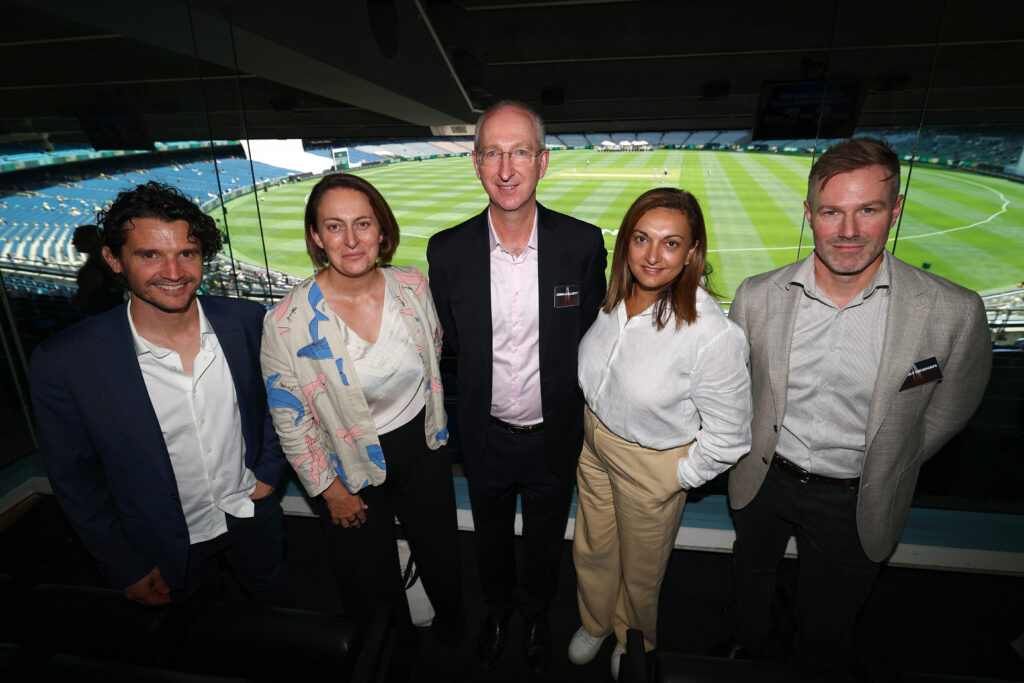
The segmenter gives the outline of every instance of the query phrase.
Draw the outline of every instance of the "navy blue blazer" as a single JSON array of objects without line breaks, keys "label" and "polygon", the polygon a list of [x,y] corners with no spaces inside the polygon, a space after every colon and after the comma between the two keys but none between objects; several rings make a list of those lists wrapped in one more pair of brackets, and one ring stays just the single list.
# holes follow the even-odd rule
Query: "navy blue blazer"
[{"label": "navy blue blazer", "polygon": [[[578,344],[595,319],[606,290],[605,271],[607,254],[601,230],[593,225],[538,205],[539,352],[545,453],[552,470],[559,474],[574,468],[583,442],[583,398],[577,380]],[[443,331],[445,348],[458,359],[456,395],[457,429],[468,469],[477,466],[483,456],[491,402],[492,364],[492,334],[490,288],[489,232],[486,210],[457,226],[432,235],[428,243],[429,283]],[[575,305],[555,308],[555,286],[578,287],[579,299]]]},{"label": "navy blue blazer", "polygon": [[[30,369],[30,384],[39,444],[55,496],[89,552],[95,557],[111,586],[121,588],[136,583],[157,565],[171,590],[184,586],[190,540],[165,442],[138,363],[124,304],[87,320],[39,344],[33,354]],[[227,360],[234,382],[246,452],[246,464],[264,484],[277,485],[287,466],[270,418],[260,367],[260,348],[264,308],[254,302],[206,295],[200,300]]]}]

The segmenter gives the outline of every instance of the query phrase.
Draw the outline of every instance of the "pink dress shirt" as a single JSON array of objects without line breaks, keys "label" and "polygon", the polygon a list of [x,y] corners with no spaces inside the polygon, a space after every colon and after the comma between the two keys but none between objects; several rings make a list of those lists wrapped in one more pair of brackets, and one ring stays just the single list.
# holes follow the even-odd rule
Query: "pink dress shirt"
[{"label": "pink dress shirt", "polygon": [[518,425],[531,425],[543,422],[539,359],[539,305],[538,282],[537,219],[536,212],[530,239],[522,254],[515,256],[499,242],[488,211],[488,222],[490,242],[490,288],[492,335],[492,370],[491,415],[507,422]]}]

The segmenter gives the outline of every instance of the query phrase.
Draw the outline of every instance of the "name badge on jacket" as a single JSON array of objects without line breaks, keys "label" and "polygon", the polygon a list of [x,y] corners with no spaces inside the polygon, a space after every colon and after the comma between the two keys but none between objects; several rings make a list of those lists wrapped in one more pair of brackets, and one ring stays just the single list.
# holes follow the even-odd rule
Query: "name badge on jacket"
[{"label": "name badge on jacket", "polygon": [[563,285],[554,287],[554,308],[563,308],[579,306],[580,302],[580,285]]},{"label": "name badge on jacket", "polygon": [[902,391],[932,382],[941,380],[943,376],[937,360],[934,356],[927,359],[916,362],[908,373],[905,380],[898,391]]}]

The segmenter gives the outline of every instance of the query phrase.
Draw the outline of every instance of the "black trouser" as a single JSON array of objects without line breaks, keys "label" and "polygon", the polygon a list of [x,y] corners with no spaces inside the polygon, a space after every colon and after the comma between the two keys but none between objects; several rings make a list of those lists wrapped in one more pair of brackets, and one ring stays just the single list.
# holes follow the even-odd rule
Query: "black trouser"
[{"label": "black trouser", "polygon": [[795,647],[798,657],[810,663],[834,667],[842,666],[848,656],[857,615],[867,599],[879,570],[879,564],[870,560],[864,553],[856,527],[857,489],[817,483],[803,483],[773,467],[769,471],[757,495],[747,506],[733,512],[736,535],[734,550],[734,577],[738,643],[754,651],[759,650],[773,631],[771,607],[776,588],[776,571],[790,536],[795,534],[799,553],[797,590],[794,607]]},{"label": "black trouser", "polygon": [[[543,433],[514,434],[492,423],[488,429],[485,454],[476,467],[466,470],[473,515],[479,569],[485,598],[491,611],[504,614],[516,606],[527,621],[545,615],[558,586],[558,575],[574,480],[574,468],[561,475],[552,472],[544,451]],[[517,494],[521,495],[523,564],[521,581],[517,592],[517,576],[513,542]]]},{"label": "black trouser", "polygon": [[181,593],[171,599],[189,599],[210,589],[217,598],[221,596],[221,562],[226,563],[247,595],[260,604],[282,607],[294,607],[294,596],[287,576],[284,553],[284,531],[283,514],[279,499],[275,493],[254,501],[254,516],[250,518],[238,518],[226,513],[227,532],[213,539],[194,544],[190,548],[185,587]]},{"label": "black trouser", "polygon": [[434,452],[425,445],[424,414],[422,410],[418,416],[396,430],[380,436],[380,445],[386,461],[387,475],[384,484],[364,488],[359,494],[366,505],[366,522],[358,527],[345,528],[334,524],[322,495],[314,500],[324,529],[335,579],[346,611],[368,619],[382,600],[391,599],[408,611],[397,550],[396,515],[400,521],[426,592],[435,610],[435,621],[447,624],[458,618],[463,608],[457,522],[451,461],[446,446]]}]

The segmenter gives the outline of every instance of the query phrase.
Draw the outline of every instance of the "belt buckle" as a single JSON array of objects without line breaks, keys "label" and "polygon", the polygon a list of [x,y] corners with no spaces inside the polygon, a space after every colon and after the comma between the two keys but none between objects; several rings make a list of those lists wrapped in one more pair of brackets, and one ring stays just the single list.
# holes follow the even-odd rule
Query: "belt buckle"
[{"label": "belt buckle", "polygon": [[800,483],[805,485],[811,483],[812,479],[812,475],[787,459],[780,455],[776,454],[773,460],[778,460],[779,468],[788,475],[796,480]]},{"label": "belt buckle", "polygon": [[532,433],[537,430],[535,425],[517,425],[491,415],[491,422],[501,428],[508,433],[515,434],[527,434]]}]

